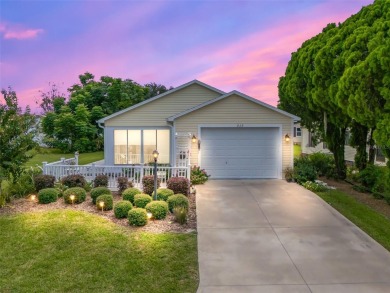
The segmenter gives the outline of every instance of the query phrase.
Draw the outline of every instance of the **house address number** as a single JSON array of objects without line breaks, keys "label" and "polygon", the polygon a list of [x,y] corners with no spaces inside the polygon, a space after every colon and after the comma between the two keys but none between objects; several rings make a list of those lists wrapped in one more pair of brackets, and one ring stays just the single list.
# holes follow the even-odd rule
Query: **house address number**
[{"label": "house address number", "polygon": [[244,124],[237,124],[237,127],[244,127]]}]

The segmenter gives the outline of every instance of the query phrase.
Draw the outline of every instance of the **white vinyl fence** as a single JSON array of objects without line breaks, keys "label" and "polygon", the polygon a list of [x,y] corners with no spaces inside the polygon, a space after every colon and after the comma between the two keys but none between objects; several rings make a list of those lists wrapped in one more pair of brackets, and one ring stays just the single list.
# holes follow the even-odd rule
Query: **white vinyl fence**
[{"label": "white vinyl fence", "polygon": [[[126,177],[133,182],[134,186],[141,186],[143,176],[150,175],[154,175],[154,166],[148,166],[139,165],[131,166],[113,166],[97,165],[93,164],[89,165],[75,165],[57,164],[58,162],[55,164],[51,164],[43,163],[43,174],[54,176],[57,180],[69,175],[79,174],[84,176],[86,180],[90,182],[98,175],[107,175],[109,179],[109,183],[108,187],[113,189],[117,188],[117,177]],[[190,178],[190,166],[182,167],[165,167],[157,166],[157,176],[160,180],[162,186],[165,186],[168,179],[172,177],[179,177]]]}]

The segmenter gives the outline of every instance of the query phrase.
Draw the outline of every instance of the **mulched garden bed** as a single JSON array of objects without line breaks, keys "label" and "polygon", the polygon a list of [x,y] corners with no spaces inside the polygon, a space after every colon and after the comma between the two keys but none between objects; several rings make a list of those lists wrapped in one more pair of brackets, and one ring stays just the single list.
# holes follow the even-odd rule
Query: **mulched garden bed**
[{"label": "mulched garden bed", "polygon": [[[188,220],[186,224],[182,225],[174,221],[174,216],[169,212],[165,220],[149,220],[148,224],[142,227],[129,226],[127,218],[119,219],[115,218],[113,210],[105,211],[98,210],[95,205],[93,205],[90,196],[87,196],[87,200],[80,204],[71,205],[65,204],[63,198],[59,198],[56,202],[48,204],[41,204],[31,201],[29,197],[16,199],[9,203],[4,207],[0,209],[0,215],[10,215],[18,213],[32,212],[49,211],[63,209],[69,209],[83,211],[97,215],[107,219],[119,225],[127,227],[132,230],[159,233],[169,232],[180,233],[190,233],[195,232],[197,227],[196,210],[196,198],[195,194],[191,194],[188,196],[189,202]],[[114,204],[122,199],[115,191],[113,194],[114,200]]]},{"label": "mulched garden bed", "polygon": [[323,177],[321,177],[320,180],[326,182],[329,186],[333,186],[337,189],[356,199],[358,201],[370,207],[376,211],[384,215],[390,219],[390,205],[386,203],[383,199],[378,199],[374,198],[372,194],[358,191],[353,188],[353,185],[341,180],[340,181]]}]

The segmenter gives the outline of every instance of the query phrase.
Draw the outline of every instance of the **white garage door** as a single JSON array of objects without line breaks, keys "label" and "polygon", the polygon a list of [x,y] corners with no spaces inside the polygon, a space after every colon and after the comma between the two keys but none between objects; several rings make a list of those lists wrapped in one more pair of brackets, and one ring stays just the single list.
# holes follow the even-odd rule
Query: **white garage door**
[{"label": "white garage door", "polygon": [[225,128],[211,127],[209,128],[201,128],[201,167],[205,169],[213,178],[279,178],[279,167],[281,160],[279,129],[274,127],[264,128]]}]

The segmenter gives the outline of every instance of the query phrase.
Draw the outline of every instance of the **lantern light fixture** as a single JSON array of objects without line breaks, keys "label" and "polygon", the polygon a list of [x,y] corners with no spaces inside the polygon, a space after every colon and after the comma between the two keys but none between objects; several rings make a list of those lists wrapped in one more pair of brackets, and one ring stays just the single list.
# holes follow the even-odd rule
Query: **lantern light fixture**
[{"label": "lantern light fixture", "polygon": [[285,136],[285,141],[288,142],[290,141],[290,137],[287,133]]},{"label": "lantern light fixture", "polygon": [[197,139],[197,138],[194,133],[191,140],[192,140],[192,143],[196,143]]}]

